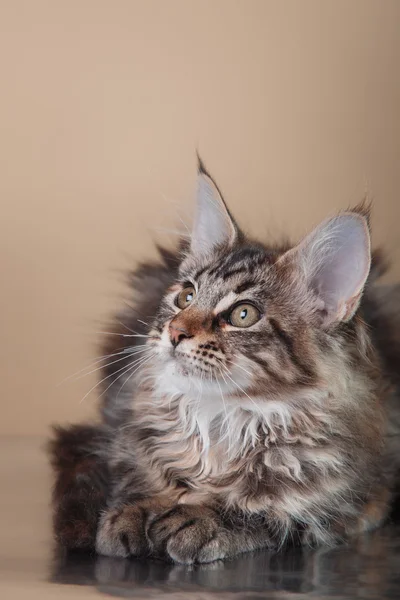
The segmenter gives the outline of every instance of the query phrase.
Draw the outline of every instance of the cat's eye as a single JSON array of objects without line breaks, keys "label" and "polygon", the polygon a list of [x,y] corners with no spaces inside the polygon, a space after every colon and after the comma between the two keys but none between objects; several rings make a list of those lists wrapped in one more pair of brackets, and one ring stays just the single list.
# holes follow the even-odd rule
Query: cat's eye
[{"label": "cat's eye", "polygon": [[191,304],[191,303],[194,299],[196,295],[196,292],[193,286],[188,286],[182,290],[178,295],[176,299],[176,303],[177,305],[180,309],[184,309]]},{"label": "cat's eye", "polygon": [[243,303],[238,305],[234,307],[229,316],[229,323],[235,327],[242,328],[247,328],[253,325],[260,320],[260,314],[256,307],[250,304]]}]

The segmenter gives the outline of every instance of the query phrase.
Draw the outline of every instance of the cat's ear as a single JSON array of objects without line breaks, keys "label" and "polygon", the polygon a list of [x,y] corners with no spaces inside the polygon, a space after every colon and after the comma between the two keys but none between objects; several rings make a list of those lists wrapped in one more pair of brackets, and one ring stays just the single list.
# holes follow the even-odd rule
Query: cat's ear
[{"label": "cat's ear", "polygon": [[318,312],[322,317],[322,324],[326,326],[336,322],[347,321],[353,316],[358,307],[369,272],[371,259],[370,250],[370,238],[367,218],[363,215],[356,212],[347,212],[326,221],[309,234],[298,246],[286,253],[286,260],[295,261],[295,268],[316,297],[317,301]]},{"label": "cat's ear", "polygon": [[238,238],[238,229],[228,210],[221,194],[217,186],[212,178],[207,172],[199,158],[196,204],[195,214],[190,247],[192,253],[197,254],[207,254],[217,246],[227,245],[232,246]]}]

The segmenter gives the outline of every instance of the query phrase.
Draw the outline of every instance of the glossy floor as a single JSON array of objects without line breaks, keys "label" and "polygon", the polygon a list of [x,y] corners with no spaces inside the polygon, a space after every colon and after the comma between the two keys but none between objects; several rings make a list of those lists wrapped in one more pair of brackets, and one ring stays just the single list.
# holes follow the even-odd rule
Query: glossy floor
[{"label": "glossy floor", "polygon": [[50,476],[41,440],[26,438],[1,438],[0,443],[0,599],[5,600],[24,598],[50,599],[69,598],[76,600],[101,596],[143,599],[166,597],[193,600],[219,599],[254,600],[261,598],[285,599],[328,598],[344,599],[357,598],[400,598],[400,526],[392,524],[347,546],[328,550],[292,550],[277,555],[266,552],[244,555],[232,561],[190,568],[151,561],[142,562],[91,556],[67,556],[53,547],[51,536],[49,502]]}]

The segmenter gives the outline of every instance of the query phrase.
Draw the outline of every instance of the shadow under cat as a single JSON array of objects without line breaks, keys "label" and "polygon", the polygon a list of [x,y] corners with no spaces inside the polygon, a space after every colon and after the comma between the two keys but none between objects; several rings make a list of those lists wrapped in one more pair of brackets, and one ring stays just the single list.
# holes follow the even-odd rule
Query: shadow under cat
[{"label": "shadow under cat", "polygon": [[399,597],[400,581],[400,524],[397,520],[382,529],[363,536],[348,545],[327,549],[293,548],[277,553],[262,551],[245,554],[229,561],[220,561],[209,564],[187,566],[152,560],[119,559],[80,553],[68,553],[58,547],[55,551],[50,578],[54,583],[94,586],[100,593],[116,597],[139,598],[159,598],[163,596],[179,599],[190,598],[198,600],[217,599],[253,600],[260,598],[298,599],[303,598],[365,598],[388,599]]}]

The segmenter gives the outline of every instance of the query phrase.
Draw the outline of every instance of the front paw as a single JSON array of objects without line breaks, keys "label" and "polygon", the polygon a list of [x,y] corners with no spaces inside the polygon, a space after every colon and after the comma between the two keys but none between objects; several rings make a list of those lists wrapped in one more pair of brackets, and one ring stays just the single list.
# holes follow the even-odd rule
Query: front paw
[{"label": "front paw", "polygon": [[149,548],[145,531],[146,513],[142,506],[136,505],[128,505],[120,508],[107,511],[100,520],[96,541],[96,550],[99,554],[116,557],[127,557],[132,556],[136,557],[145,556],[149,553]]},{"label": "front paw", "polygon": [[227,540],[216,512],[206,507],[194,505],[178,505],[158,516],[149,526],[147,534],[152,550],[155,555],[166,557],[175,562],[183,564],[204,563],[224,558],[227,552]]}]

